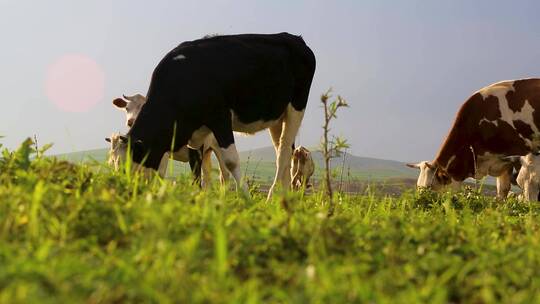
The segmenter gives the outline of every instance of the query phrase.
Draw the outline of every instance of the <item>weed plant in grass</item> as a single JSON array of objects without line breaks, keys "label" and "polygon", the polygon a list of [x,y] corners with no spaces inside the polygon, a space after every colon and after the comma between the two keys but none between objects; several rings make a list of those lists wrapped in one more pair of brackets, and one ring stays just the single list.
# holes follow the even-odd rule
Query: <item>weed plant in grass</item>
[{"label": "weed plant in grass", "polygon": [[444,303],[448,302],[481,303],[528,303],[540,301],[540,254],[539,207],[512,200],[502,202],[481,196],[472,190],[457,194],[407,193],[399,198],[382,198],[372,193],[355,196],[335,196],[336,208],[333,217],[327,218],[327,206],[320,192],[307,196],[297,193],[283,193],[275,197],[273,203],[265,203],[264,195],[255,192],[249,200],[216,186],[204,192],[191,185],[191,177],[185,176],[173,181],[155,178],[145,182],[135,176],[110,171],[106,166],[76,165],[51,158],[32,158],[34,148],[28,140],[16,152],[4,150],[0,159],[0,303],[113,303],[134,302],[157,303],[255,303],[259,302],[282,303]]}]

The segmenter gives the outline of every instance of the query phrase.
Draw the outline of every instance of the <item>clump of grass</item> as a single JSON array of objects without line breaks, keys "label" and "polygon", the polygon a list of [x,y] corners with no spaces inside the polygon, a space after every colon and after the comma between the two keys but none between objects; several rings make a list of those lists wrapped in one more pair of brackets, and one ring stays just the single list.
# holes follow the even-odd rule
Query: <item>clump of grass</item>
[{"label": "clump of grass", "polygon": [[188,173],[175,180],[163,180],[157,177],[144,180],[123,172],[113,172],[102,166],[74,165],[51,158],[35,157],[35,148],[31,142],[26,142],[16,151],[3,150],[0,161],[0,303],[16,303],[209,302],[329,302],[333,303],[366,302],[444,303],[453,302],[538,302],[540,298],[540,228],[540,210],[537,203],[527,204],[515,200],[501,201],[484,197],[472,190],[458,193],[407,192],[400,197],[382,197],[370,191],[360,195],[341,195],[333,216],[327,218],[327,207],[321,194],[276,193],[276,201],[281,204],[266,204],[264,195],[255,193],[252,199],[246,199],[216,184],[206,191],[194,186]]}]

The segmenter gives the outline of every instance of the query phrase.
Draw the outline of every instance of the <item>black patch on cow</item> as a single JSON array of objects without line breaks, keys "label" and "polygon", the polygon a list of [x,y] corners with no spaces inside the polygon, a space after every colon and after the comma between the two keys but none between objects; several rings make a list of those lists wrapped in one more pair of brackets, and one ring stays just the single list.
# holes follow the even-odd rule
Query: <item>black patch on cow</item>
[{"label": "black patch on cow", "polygon": [[517,94],[516,91],[508,91],[505,96],[508,102],[509,107],[514,113],[517,112],[521,111],[525,103],[525,99],[521,96],[520,97],[519,90]]},{"label": "black patch on cow", "polygon": [[483,112],[483,118],[485,118],[488,120],[492,121],[497,119],[501,117],[501,113],[499,107],[499,101],[497,97],[495,96],[490,95],[483,100],[483,104],[479,106],[479,110]]},{"label": "black patch on cow", "polygon": [[456,123],[460,119],[464,119],[471,123],[478,125],[478,121],[482,119],[486,119],[490,121],[493,121],[501,117],[501,111],[500,113],[498,98],[495,96],[489,96],[485,98],[479,93],[475,93],[474,95],[470,97],[462,107],[458,113],[458,115],[456,118]]},{"label": "black patch on cow", "polygon": [[[210,129],[221,147],[227,147],[234,142],[231,118],[231,110],[238,120],[245,124],[260,121],[272,121],[281,118],[285,112],[289,103],[299,112],[305,109],[315,68],[315,58],[313,53],[301,37],[285,33],[267,35],[253,34],[219,36],[182,43],[167,54],[156,67],[153,73],[147,99],[128,135],[144,143],[145,152],[150,152],[148,165],[153,168],[158,168],[160,158],[174,141],[175,151],[187,144],[194,131],[204,126]],[[133,158],[138,163],[140,154],[136,153]],[[173,60],[181,55],[185,56],[185,60]],[[176,123],[176,132],[172,132]]]},{"label": "black patch on cow", "polygon": [[473,158],[473,154],[470,146],[462,145],[456,150],[454,155],[455,157],[454,161],[449,165],[447,171],[452,178],[458,181],[461,181],[465,179],[474,175],[474,164],[475,160]]},{"label": "black patch on cow", "polygon": [[528,153],[528,148],[525,142],[511,125],[504,121],[499,119],[497,122],[497,126],[492,125],[495,129],[495,134],[492,133],[493,131],[492,127],[486,128],[482,127],[480,131],[482,135],[482,141],[478,144],[479,148],[477,153],[482,153],[487,152],[505,155],[524,155]]},{"label": "black patch on cow", "polygon": [[522,135],[522,136],[526,138],[531,139],[534,132],[530,126],[531,125],[529,125],[521,120],[513,120],[513,123],[518,133]]}]

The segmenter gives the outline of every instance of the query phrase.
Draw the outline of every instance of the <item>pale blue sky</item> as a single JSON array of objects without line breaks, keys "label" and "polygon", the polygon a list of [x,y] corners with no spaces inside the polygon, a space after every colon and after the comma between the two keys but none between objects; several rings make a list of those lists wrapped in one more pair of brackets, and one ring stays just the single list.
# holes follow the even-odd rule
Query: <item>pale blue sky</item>
[{"label": "pale blue sky", "polygon": [[[123,93],[146,93],[153,68],[165,53],[182,41],[196,39],[210,33],[271,33],[284,31],[302,35],[317,57],[317,69],[303,126],[296,143],[309,146],[316,145],[320,137],[321,113],[319,95],[330,86],[349,101],[351,109],[340,115],[332,131],[349,139],[352,152],[357,155],[408,161],[432,159],[448,130],[459,105],[474,91],[493,82],[505,79],[540,76],[540,1],[468,1],[464,0],[442,1],[344,1],[231,1],[227,0],[209,1],[55,1],[0,0],[0,86],[2,90],[0,118],[0,135],[7,136],[0,141],[9,147],[15,147],[24,137],[35,134],[42,143],[53,142],[55,153],[106,147],[104,138],[113,131],[126,131],[124,114],[112,107],[111,100]],[[61,111],[46,98],[44,86],[47,68],[60,57],[70,53],[83,54],[94,59],[105,72],[105,88],[103,100],[88,112],[74,113]],[[236,136],[241,150],[271,145],[268,134],[264,132],[259,135],[247,137]]]}]

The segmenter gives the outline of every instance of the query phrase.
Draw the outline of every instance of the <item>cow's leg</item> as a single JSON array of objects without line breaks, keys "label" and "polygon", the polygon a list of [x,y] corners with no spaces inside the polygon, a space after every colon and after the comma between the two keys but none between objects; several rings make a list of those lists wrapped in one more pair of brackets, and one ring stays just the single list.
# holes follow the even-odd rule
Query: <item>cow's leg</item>
[{"label": "cow's leg", "polygon": [[[218,150],[226,167],[233,177],[235,179],[237,191],[241,190],[249,197],[249,193],[247,185],[243,183],[240,168],[240,159],[235,145],[234,136],[232,129],[232,124],[230,120],[215,121],[216,124],[211,128],[219,147]],[[223,117],[230,117],[230,115],[226,115]]]},{"label": "cow's leg", "polygon": [[215,139],[214,139],[210,142],[210,146],[216,156],[219,165],[220,173],[220,179],[221,185],[225,185],[230,176],[229,172],[223,158],[219,145]]},{"label": "cow's leg", "polygon": [[203,187],[205,188],[209,186],[211,182],[211,173],[212,169],[211,158],[212,149],[209,147],[203,146],[202,165],[202,175],[201,182]]},{"label": "cow's leg", "polygon": [[291,176],[290,172],[292,152],[292,147],[303,118],[304,111],[296,111],[293,107],[289,105],[285,114],[282,129],[277,156],[276,165],[277,166],[275,178],[272,186],[268,194],[268,198],[269,200],[278,184],[288,188],[290,187]]},{"label": "cow's leg", "polygon": [[269,130],[274,148],[277,156],[279,149],[279,145],[282,132],[282,126],[283,122],[281,121],[280,121],[279,122],[269,128]]},{"label": "cow's leg", "polygon": [[159,166],[158,172],[160,176],[160,177],[164,178],[166,176],[168,163],[170,155],[170,153],[166,152],[163,156]]},{"label": "cow's leg", "polygon": [[505,170],[501,175],[497,177],[497,198],[502,199],[506,198],[511,188],[512,171],[510,170]]},{"label": "cow's leg", "polygon": [[194,178],[194,184],[201,185],[201,172],[202,156],[200,151],[199,150],[191,149],[192,148],[188,149],[188,154],[190,167]]}]

